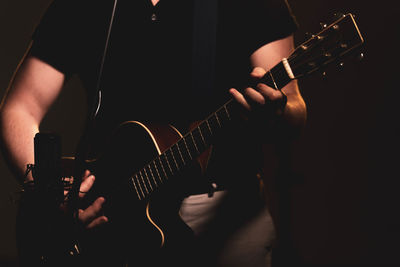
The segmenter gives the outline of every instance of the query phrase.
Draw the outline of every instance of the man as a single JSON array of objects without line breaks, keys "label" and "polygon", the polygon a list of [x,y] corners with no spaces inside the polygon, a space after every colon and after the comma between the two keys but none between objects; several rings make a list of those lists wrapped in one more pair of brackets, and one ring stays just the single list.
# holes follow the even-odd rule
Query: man
[{"label": "man", "polygon": [[[180,205],[179,215],[193,231],[195,237],[193,244],[166,251],[171,254],[172,261],[177,260],[180,248],[182,253],[180,260],[189,258],[191,262],[186,265],[229,266],[264,266],[268,263],[274,234],[272,221],[264,204],[257,194],[259,181],[256,177],[260,167],[260,149],[262,142],[274,142],[281,129],[295,134],[304,125],[306,114],[304,102],[300,94],[296,81],[291,81],[281,91],[259,82],[265,73],[289,55],[293,48],[293,32],[296,26],[285,2],[277,0],[219,1],[215,71],[215,80],[212,90],[200,92],[192,86],[193,72],[193,1],[142,0],[138,1],[119,1],[116,6],[103,70],[101,62],[115,1],[74,1],[56,0],[50,7],[34,34],[32,46],[17,69],[1,107],[1,128],[4,150],[17,177],[23,177],[27,164],[34,162],[33,140],[43,118],[62,90],[64,82],[73,74],[79,75],[91,97],[101,68],[101,101],[90,143],[90,155],[95,158],[101,154],[101,145],[120,123],[130,120],[157,122],[172,124],[184,133],[197,121],[202,120],[230,95],[242,108],[241,117],[245,118],[231,129],[232,134],[228,137],[219,139],[213,148],[202,173],[208,182],[186,192]],[[108,200],[100,195],[93,202],[80,210],[79,219],[86,228],[96,228],[101,225],[107,225],[110,218],[101,213],[103,204]],[[86,171],[80,190],[85,193],[91,188],[98,174]],[[134,264],[136,255],[130,250],[128,256],[120,261]],[[32,176],[28,175],[23,183],[32,180]],[[249,84],[249,73],[255,83]],[[90,105],[94,104],[93,99],[87,99]],[[265,134],[272,129],[275,134]]]}]

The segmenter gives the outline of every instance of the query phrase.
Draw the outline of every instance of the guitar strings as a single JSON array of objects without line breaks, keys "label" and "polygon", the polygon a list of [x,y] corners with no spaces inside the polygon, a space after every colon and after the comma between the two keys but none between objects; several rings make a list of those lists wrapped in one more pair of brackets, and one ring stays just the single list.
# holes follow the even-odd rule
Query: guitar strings
[{"label": "guitar strings", "polygon": [[[164,179],[168,179],[168,175],[165,173],[163,164],[161,160],[161,156],[165,154],[167,163],[169,163],[166,152],[170,151],[172,155],[174,153],[172,148],[176,145],[178,149],[180,149],[178,145],[179,141],[172,145],[168,148],[161,154],[156,157],[156,158],[146,165],[134,175],[130,178],[133,184],[139,200],[143,198],[139,195],[141,195],[138,190],[139,188],[144,198],[148,195],[155,190],[152,186],[147,173],[146,168],[148,168],[151,172],[151,178],[156,179],[154,176],[154,172],[151,171],[151,164],[153,163],[156,169],[158,176],[158,180],[162,183]],[[276,91],[281,89],[276,82],[277,80],[280,85],[280,80],[287,79],[288,76],[286,70],[282,67],[281,62],[266,72],[271,76],[266,75],[266,78],[270,79],[274,83]],[[185,140],[185,145],[186,143],[186,139],[190,133],[194,131],[198,127],[200,131],[200,125],[206,122],[207,124],[209,119],[215,116],[219,125],[219,128],[222,128],[222,126],[217,118],[218,114],[216,113],[224,107],[228,116],[229,116],[229,112],[227,107],[232,108],[230,105],[233,99],[231,99],[217,110],[210,115],[203,121],[201,122],[199,126],[194,129],[181,138]],[[162,167],[165,178],[160,173],[157,166],[156,161],[158,159]],[[186,149],[189,155],[194,154],[187,145],[186,145]],[[146,179],[143,178],[142,170],[146,171]],[[143,185],[145,190],[142,190],[142,185]],[[155,183],[156,187],[159,184]],[[195,146],[195,140],[193,140]],[[138,179],[140,175],[141,179]]]}]

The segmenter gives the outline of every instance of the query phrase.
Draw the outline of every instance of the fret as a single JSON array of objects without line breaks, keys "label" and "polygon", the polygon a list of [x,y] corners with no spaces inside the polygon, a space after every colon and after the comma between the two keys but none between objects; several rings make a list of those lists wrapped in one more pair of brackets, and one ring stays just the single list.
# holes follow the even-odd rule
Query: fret
[{"label": "fret", "polygon": [[149,192],[144,179],[142,174],[140,170],[139,173],[142,181],[147,194],[149,194]]},{"label": "fret", "polygon": [[[144,169],[145,173],[147,177],[151,177],[154,182],[153,185],[157,186],[155,185],[157,185],[153,174],[151,170],[150,165],[147,165]],[[151,191],[155,191],[154,190],[152,186],[151,183],[149,183],[151,188]],[[149,172],[145,169],[148,168]],[[150,178],[149,180],[151,180]]]},{"label": "fret", "polygon": [[[156,164],[156,162],[154,159],[152,162],[154,166],[154,170],[155,170],[159,181],[162,182],[162,179],[160,173]],[[158,184],[156,181],[156,186],[158,186]],[[150,166],[151,168],[151,164],[150,162]]]},{"label": "fret", "polygon": [[224,105],[223,107],[219,109],[216,113],[218,117],[219,121],[221,125],[221,127],[222,127],[230,120],[227,112],[226,111],[226,106]]},{"label": "fret", "polygon": [[271,70],[267,72],[266,75],[269,75],[271,79],[272,83],[272,87],[271,85],[269,86],[275,89],[278,89],[278,87],[275,81],[275,79],[271,71]]},{"label": "fret", "polygon": [[183,156],[178,144],[177,142],[176,146],[178,150],[178,151],[183,163],[186,164],[186,163]]},{"label": "fret", "polygon": [[[265,84],[272,88],[276,88],[276,86],[274,76],[271,71],[273,70],[270,70],[258,81]],[[257,86],[257,84],[253,84],[251,85],[253,88]]]},{"label": "fret", "polygon": [[186,141],[186,137],[183,137],[178,143],[178,145],[183,142],[184,144],[185,149],[181,150],[184,151],[186,151],[188,156],[189,156],[190,160],[193,160],[193,158],[191,154],[190,150]]},{"label": "fret", "polygon": [[177,144],[174,144],[170,149],[173,155],[178,167],[178,169],[180,169],[184,166],[186,165],[185,161],[181,153]]},{"label": "fret", "polygon": [[[165,153],[162,154],[163,158],[162,156],[161,161],[163,164],[163,166],[168,166],[166,167],[168,168],[165,168],[166,173],[169,173],[166,176],[167,178],[173,175],[174,175],[173,171],[169,162]],[[166,165],[164,165],[163,161],[164,162],[166,162]]]},{"label": "fret", "polygon": [[192,158],[190,154],[190,152],[188,148],[184,137],[180,139],[176,144],[182,157],[184,160],[185,164],[186,164],[192,160]]},{"label": "fret", "polygon": [[153,191],[153,187],[151,185],[150,179],[148,174],[147,173],[146,168],[147,167],[143,168],[145,177],[146,177],[148,184],[150,187],[150,192]]},{"label": "fret", "polygon": [[205,150],[206,146],[205,140],[204,139],[201,133],[199,128],[197,127],[192,131],[192,135],[194,138],[194,142],[199,152],[199,154]]},{"label": "fret", "polygon": [[140,201],[142,199],[139,193],[138,189],[134,180],[135,180],[134,177],[131,177],[131,180],[134,186],[134,187]]},{"label": "fret", "polygon": [[[164,176],[167,180],[168,178],[168,176],[162,162],[160,157],[158,157],[158,161],[164,174]],[[161,179],[161,176],[160,177]],[[162,182],[162,179],[161,180]]]},{"label": "fret", "polygon": [[[285,85],[291,81],[291,79],[288,74],[285,68],[283,61],[281,61],[281,62],[268,71],[261,79],[261,82],[264,83],[270,87],[278,90],[285,86]],[[251,85],[254,86],[256,85]]]},{"label": "fret", "polygon": [[210,126],[208,119],[206,119],[205,122],[206,123],[211,135],[213,135],[213,131]]},{"label": "fret", "polygon": [[140,179],[138,177],[136,173],[135,177],[139,188],[143,196],[144,199],[145,195],[144,192],[140,183]]},{"label": "fret", "polygon": [[214,113],[214,117],[215,117],[217,122],[219,126],[219,128],[222,128],[222,126],[218,117],[217,112]]},{"label": "fret", "polygon": [[227,115],[229,119],[229,120],[233,119],[238,116],[239,108],[238,110],[239,105],[236,101],[232,100],[230,101],[229,101],[224,105]]},{"label": "fret", "polygon": [[198,155],[200,154],[199,148],[197,146],[192,132],[189,133],[191,137],[191,141],[192,141],[194,146],[196,150]]},{"label": "fret", "polygon": [[197,149],[196,145],[194,141],[194,138],[191,132],[190,132],[184,137],[185,143],[186,145],[190,154],[192,159],[196,158],[199,154],[198,147]]},{"label": "fret", "polygon": [[[168,166],[171,171],[171,174],[174,175],[175,175],[176,172],[179,171],[178,165],[173,157],[172,153],[170,149],[168,149],[163,153],[167,162]],[[172,162],[171,160],[172,158]]]},{"label": "fret", "polygon": [[207,119],[208,124],[211,129],[212,129],[213,134],[215,134],[221,127],[218,121],[215,113]]},{"label": "fret", "polygon": [[230,119],[231,121],[231,118],[227,108],[227,104],[226,104],[224,105],[223,106],[225,111],[229,121]]},{"label": "fret", "polygon": [[201,131],[203,137],[206,141],[207,144],[210,144],[211,142],[212,133],[207,125],[207,124],[208,123],[204,122],[202,123],[198,126]]},{"label": "fret", "polygon": [[169,149],[165,152],[167,153],[169,152],[171,154],[173,161],[175,164],[176,168],[176,172],[179,172],[180,171],[180,167],[177,160],[177,157],[175,157],[174,153],[172,149],[172,148]]},{"label": "fret", "polygon": [[202,140],[204,144],[205,146],[206,144],[206,142],[203,135],[201,130],[200,127],[197,127],[198,130]]},{"label": "fret", "polygon": [[275,89],[279,89],[278,90],[282,88],[292,80],[287,72],[283,61],[282,61],[269,71],[273,74],[273,76],[275,81],[276,87]]}]

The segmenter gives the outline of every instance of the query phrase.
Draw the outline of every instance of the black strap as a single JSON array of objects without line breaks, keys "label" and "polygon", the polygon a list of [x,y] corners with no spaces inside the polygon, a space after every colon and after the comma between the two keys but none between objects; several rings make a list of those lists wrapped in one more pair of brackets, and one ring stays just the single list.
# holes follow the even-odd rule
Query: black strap
[{"label": "black strap", "polygon": [[110,20],[108,28],[106,40],[100,65],[99,70],[96,86],[92,93],[93,94],[88,97],[92,100],[89,108],[84,127],[83,133],[78,143],[75,155],[74,178],[74,182],[70,191],[68,209],[72,216],[76,217],[77,213],[78,199],[79,190],[82,179],[85,169],[85,161],[87,158],[89,139],[91,135],[93,128],[96,115],[98,110],[101,103],[101,88],[100,88],[102,77],[105,60],[107,53],[113,24],[118,0],[114,0],[114,2]]},{"label": "black strap", "polygon": [[[216,56],[217,38],[218,0],[194,0],[193,30],[192,63],[193,64],[192,71],[192,85],[193,95],[204,99],[212,96],[213,91],[215,84]],[[206,187],[210,197],[215,190],[210,180]],[[192,194],[196,194],[193,191]]]},{"label": "black strap", "polygon": [[195,95],[209,95],[214,88],[215,76],[215,70],[217,33],[218,1],[216,0],[194,0],[193,47],[193,55],[192,59],[193,67],[192,87],[194,91]]}]

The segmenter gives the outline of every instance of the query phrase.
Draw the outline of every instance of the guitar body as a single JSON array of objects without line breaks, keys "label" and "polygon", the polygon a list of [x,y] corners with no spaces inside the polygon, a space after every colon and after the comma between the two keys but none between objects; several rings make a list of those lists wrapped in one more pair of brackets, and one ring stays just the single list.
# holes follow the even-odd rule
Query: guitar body
[{"label": "guitar body", "polygon": [[[140,189],[132,185],[130,178],[148,163],[180,138],[182,137],[177,130],[171,126],[147,125],[138,122],[130,121],[122,124],[113,135],[112,142],[106,146],[103,156],[88,162],[88,168],[97,178],[94,186],[87,195],[89,204],[99,196],[104,196],[106,200],[104,207],[104,213],[109,218],[109,222],[94,233],[90,233],[84,237],[81,243],[81,248],[83,255],[88,255],[88,259],[92,264],[93,258],[99,258],[101,264],[112,266],[129,263],[129,265],[139,262],[145,266],[154,265],[151,261],[157,259],[157,253],[166,254],[162,251],[169,251],[185,242],[189,242],[192,237],[191,229],[182,221],[179,215],[180,202],[184,196],[182,192],[183,182],[183,176],[190,175],[191,170],[183,172],[181,177],[175,177],[173,182],[169,181],[155,189],[151,185],[160,181],[152,180],[155,178],[145,175],[143,179],[152,179],[150,183],[137,185]],[[142,197],[142,191],[152,191],[151,198]]]}]

